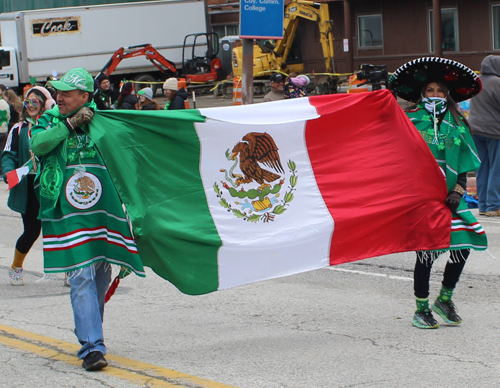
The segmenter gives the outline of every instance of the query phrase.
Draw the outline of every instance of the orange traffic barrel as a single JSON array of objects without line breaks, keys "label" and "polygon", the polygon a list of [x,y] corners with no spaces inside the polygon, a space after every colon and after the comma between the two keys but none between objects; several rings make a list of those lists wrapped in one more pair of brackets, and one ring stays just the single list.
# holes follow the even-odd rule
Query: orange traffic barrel
[{"label": "orange traffic barrel", "polygon": [[242,87],[241,78],[237,77],[233,77],[233,105],[242,105]]},{"label": "orange traffic barrel", "polygon": [[368,88],[366,87],[357,87],[357,85],[358,85],[364,82],[365,81],[358,80],[356,75],[353,75],[349,77],[349,84],[348,88],[347,93],[357,93],[368,92]]},{"label": "orange traffic barrel", "polygon": [[187,83],[185,78],[179,78],[178,81],[178,89],[184,88],[187,89]]}]

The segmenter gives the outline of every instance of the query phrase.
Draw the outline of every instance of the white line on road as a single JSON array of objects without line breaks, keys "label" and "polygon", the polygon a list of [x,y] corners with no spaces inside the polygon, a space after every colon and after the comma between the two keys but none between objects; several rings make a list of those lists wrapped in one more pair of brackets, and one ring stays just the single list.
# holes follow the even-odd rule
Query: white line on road
[{"label": "white line on road", "polygon": [[396,276],[378,273],[374,273],[355,270],[351,270],[332,267],[326,267],[326,270],[327,269],[340,272],[352,273],[366,275],[377,277],[382,277],[390,279],[397,280],[409,281],[413,282],[413,278],[411,277],[406,277]]}]

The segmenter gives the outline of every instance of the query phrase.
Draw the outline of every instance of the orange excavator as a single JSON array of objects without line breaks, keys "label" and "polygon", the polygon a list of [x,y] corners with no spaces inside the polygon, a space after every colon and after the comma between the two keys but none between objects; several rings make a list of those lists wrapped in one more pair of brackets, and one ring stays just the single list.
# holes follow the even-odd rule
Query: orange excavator
[{"label": "orange excavator", "polygon": [[[99,74],[103,73],[109,76],[113,73],[118,65],[123,59],[132,58],[143,55],[160,71],[162,80],[172,77],[178,76],[178,72],[174,63],[168,60],[162,55],[150,44],[143,44],[141,45],[131,46],[126,48],[122,47],[117,50],[102,69]],[[142,82],[152,82],[156,81],[155,77],[145,74],[136,78],[135,81]],[[154,91],[156,90],[156,85],[151,85]]]},{"label": "orange excavator", "polygon": [[[181,72],[177,70],[175,63],[167,59],[161,54],[150,44],[145,44],[127,47],[121,47],[115,52],[97,76],[103,73],[109,76],[115,71],[120,62],[124,59],[145,56],[158,70],[158,72],[148,72],[137,77],[133,80],[139,82],[135,89],[140,89],[146,85],[152,88],[155,94],[158,85],[154,81],[163,81],[171,77],[185,77],[188,84],[192,84],[192,88],[200,88],[205,87],[212,82],[226,78],[223,73],[221,61],[217,56],[218,52],[218,36],[214,33],[196,33],[185,36],[182,52],[182,67]],[[204,56],[197,56],[197,49],[201,47],[206,47],[207,49]]]}]

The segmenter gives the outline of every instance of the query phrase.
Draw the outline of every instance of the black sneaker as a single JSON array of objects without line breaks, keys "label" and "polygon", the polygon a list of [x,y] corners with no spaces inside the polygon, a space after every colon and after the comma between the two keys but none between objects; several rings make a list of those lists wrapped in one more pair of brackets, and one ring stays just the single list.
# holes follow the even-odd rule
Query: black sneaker
[{"label": "black sneaker", "polygon": [[439,327],[439,323],[435,320],[430,310],[426,310],[422,312],[415,312],[412,322],[412,325],[418,328],[425,329],[434,329]]},{"label": "black sneaker", "polygon": [[93,351],[88,354],[84,359],[82,363],[82,367],[88,371],[95,371],[100,370],[106,367],[108,364],[102,352],[98,351]]},{"label": "black sneaker", "polygon": [[462,321],[460,316],[458,315],[456,307],[452,301],[446,302],[441,302],[437,298],[435,302],[432,306],[432,310],[436,312],[447,324],[460,324]]}]

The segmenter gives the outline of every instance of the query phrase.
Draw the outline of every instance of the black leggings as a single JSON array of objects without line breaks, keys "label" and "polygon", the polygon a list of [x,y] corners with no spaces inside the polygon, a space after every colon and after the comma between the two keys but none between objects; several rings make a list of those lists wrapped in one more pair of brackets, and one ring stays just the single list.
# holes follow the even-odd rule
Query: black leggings
[{"label": "black leggings", "polygon": [[[429,294],[429,287],[430,275],[433,263],[437,258],[437,253],[426,251],[418,251],[414,272],[414,290],[416,298],[428,298]],[[450,258],[445,267],[442,284],[445,287],[453,289],[456,285],[462,272],[470,252],[469,248],[461,250],[454,250],[450,251]]]},{"label": "black leggings", "polygon": [[27,199],[26,212],[22,216],[24,231],[17,241],[16,248],[20,253],[24,254],[28,253],[31,248],[40,235],[41,227],[41,221],[37,219],[39,211],[39,203],[34,190],[34,175],[29,175],[26,177],[28,185]]}]

